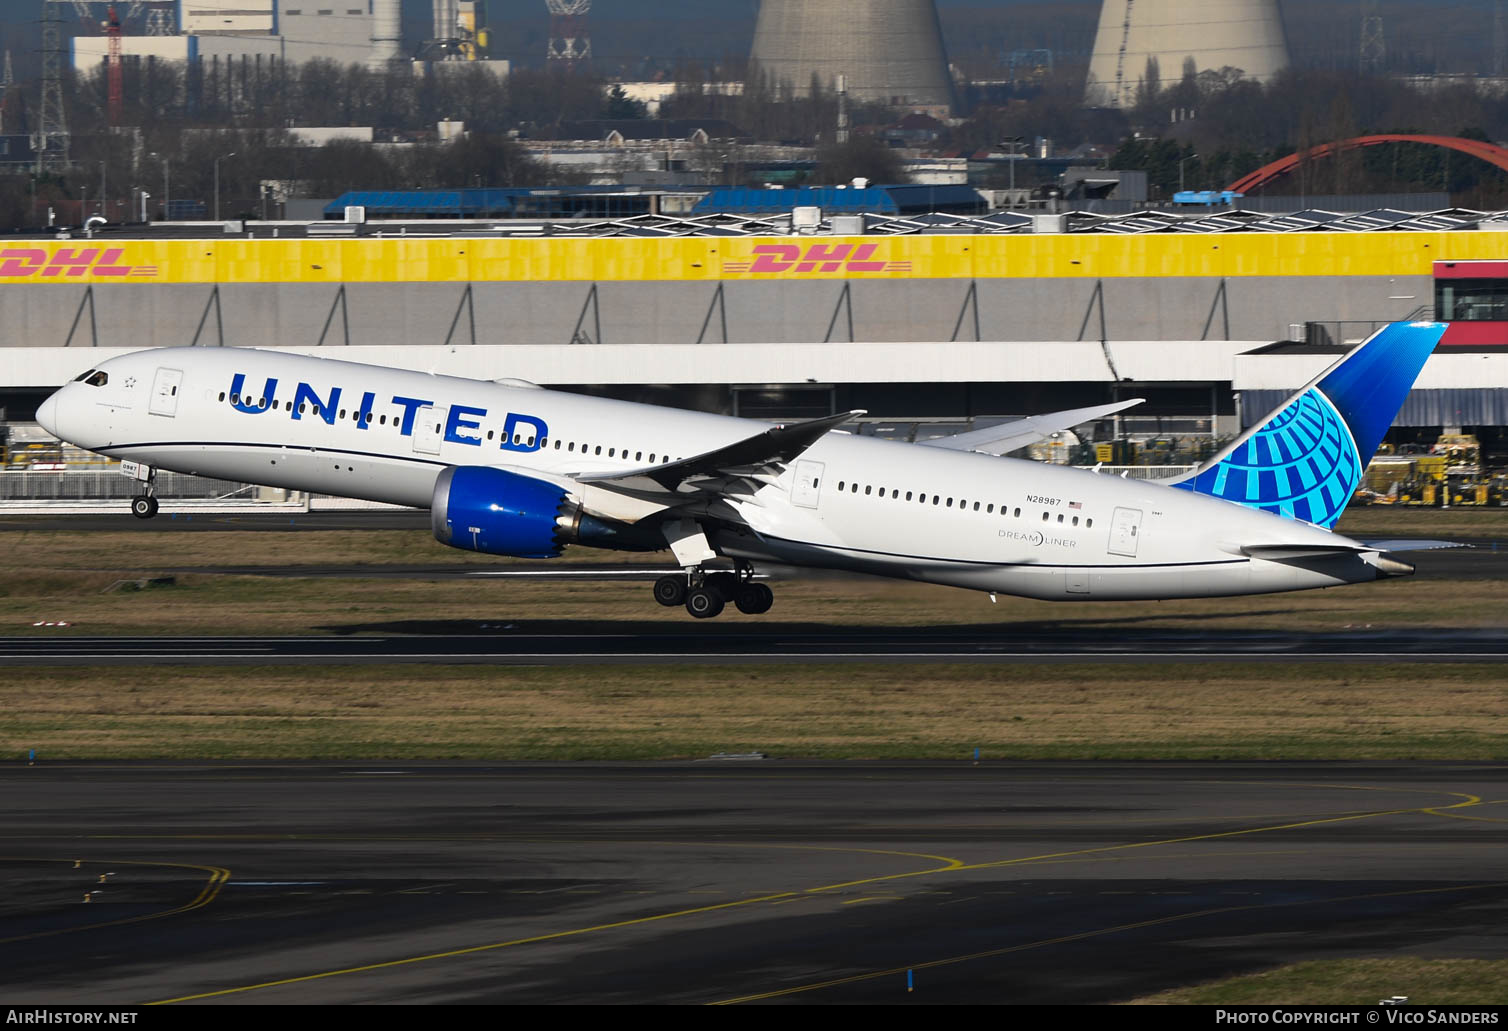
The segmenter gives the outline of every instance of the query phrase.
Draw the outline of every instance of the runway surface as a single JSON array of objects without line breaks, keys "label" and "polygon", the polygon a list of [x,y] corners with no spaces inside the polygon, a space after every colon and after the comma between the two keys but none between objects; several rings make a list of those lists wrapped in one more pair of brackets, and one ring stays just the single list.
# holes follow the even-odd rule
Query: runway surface
[{"label": "runway surface", "polygon": [[767,1003],[1104,1002],[1309,958],[1391,954],[1503,958],[1508,948],[1508,767],[1503,764],[1133,763],[983,763],[392,764],[213,764],[105,763],[1,767],[0,985],[8,1002]]},{"label": "runway surface", "polygon": [[1135,634],[1107,634],[1104,629],[1004,631],[997,627],[813,628],[809,625],[762,624],[748,631],[729,624],[678,630],[661,623],[618,623],[613,633],[599,633],[600,624],[568,623],[554,626],[537,621],[526,626],[512,623],[409,623],[392,626],[403,633],[289,637],[77,637],[69,636],[0,638],[0,662],[10,665],[214,664],[219,665],[438,663],[513,665],[742,664],[889,662],[947,663],[1212,662],[1346,662],[1431,663],[1508,661],[1508,635],[1501,630],[1404,632],[1394,630],[1304,634],[1271,632],[1138,630]]}]

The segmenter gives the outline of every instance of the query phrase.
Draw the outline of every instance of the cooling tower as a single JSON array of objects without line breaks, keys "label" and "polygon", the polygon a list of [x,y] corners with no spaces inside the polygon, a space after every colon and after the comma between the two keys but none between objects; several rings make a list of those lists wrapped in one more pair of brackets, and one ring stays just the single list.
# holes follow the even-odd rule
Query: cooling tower
[{"label": "cooling tower", "polygon": [[1245,77],[1266,82],[1288,65],[1288,51],[1277,0],[1104,0],[1086,87],[1086,102],[1093,106],[1133,107],[1139,84],[1144,80],[1149,57],[1157,59],[1161,84],[1165,87],[1179,81],[1186,58],[1192,57],[1199,71],[1229,67],[1241,69]]},{"label": "cooling tower", "polygon": [[432,7],[434,40],[452,40],[457,38],[458,14],[458,0],[433,0]]},{"label": "cooling tower", "polygon": [[374,0],[372,11],[371,50],[367,66],[380,70],[401,58],[401,0]]},{"label": "cooling tower", "polygon": [[762,0],[756,25],[751,61],[772,83],[790,86],[798,96],[807,94],[814,75],[825,88],[832,89],[838,75],[844,75],[849,96],[862,101],[949,107],[953,98],[934,0]]}]

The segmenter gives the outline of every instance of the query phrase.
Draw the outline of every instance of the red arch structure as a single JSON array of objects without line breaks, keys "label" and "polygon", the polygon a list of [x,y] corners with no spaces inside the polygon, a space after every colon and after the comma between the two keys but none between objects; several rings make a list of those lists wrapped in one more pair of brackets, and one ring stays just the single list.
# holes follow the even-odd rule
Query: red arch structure
[{"label": "red arch structure", "polygon": [[1486,142],[1463,138],[1432,135],[1392,134],[1377,134],[1317,145],[1302,154],[1293,154],[1268,164],[1242,177],[1229,186],[1227,190],[1244,193],[1260,188],[1290,172],[1303,161],[1326,157],[1338,152],[1391,143],[1416,143],[1442,147],[1457,151],[1490,163],[1501,169],[1508,170],[1508,149]]}]

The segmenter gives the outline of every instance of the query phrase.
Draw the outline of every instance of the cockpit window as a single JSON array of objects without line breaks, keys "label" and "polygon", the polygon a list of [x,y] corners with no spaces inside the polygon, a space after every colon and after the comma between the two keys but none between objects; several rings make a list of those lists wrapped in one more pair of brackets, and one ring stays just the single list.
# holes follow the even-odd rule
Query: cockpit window
[{"label": "cockpit window", "polygon": [[82,381],[87,385],[96,386],[96,387],[106,385],[108,381],[108,375],[104,370],[99,370],[94,372]]},{"label": "cockpit window", "polygon": [[82,373],[75,378],[74,382],[80,382],[85,380],[97,370],[91,369]]}]

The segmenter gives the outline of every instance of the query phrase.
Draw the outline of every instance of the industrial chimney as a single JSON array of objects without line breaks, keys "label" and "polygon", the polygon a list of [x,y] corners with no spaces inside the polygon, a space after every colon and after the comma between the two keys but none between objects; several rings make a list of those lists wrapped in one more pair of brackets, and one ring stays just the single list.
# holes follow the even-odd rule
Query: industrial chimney
[{"label": "industrial chimney", "polygon": [[1149,59],[1157,60],[1160,81],[1165,87],[1180,80],[1186,58],[1192,57],[1199,71],[1239,68],[1246,78],[1266,82],[1289,64],[1286,38],[1277,0],[1104,0],[1086,86],[1086,103],[1092,106],[1129,108],[1136,103],[1138,86],[1144,82]]},{"label": "industrial chimney", "polygon": [[374,0],[371,37],[371,52],[368,59],[368,67],[381,71],[401,58],[401,0]]},{"label": "industrial chimney", "polygon": [[952,103],[952,89],[934,0],[761,0],[750,61],[776,87],[788,87],[798,96],[807,94],[814,74],[825,89],[833,89],[838,75],[844,75],[849,96],[862,101],[947,108]]}]

